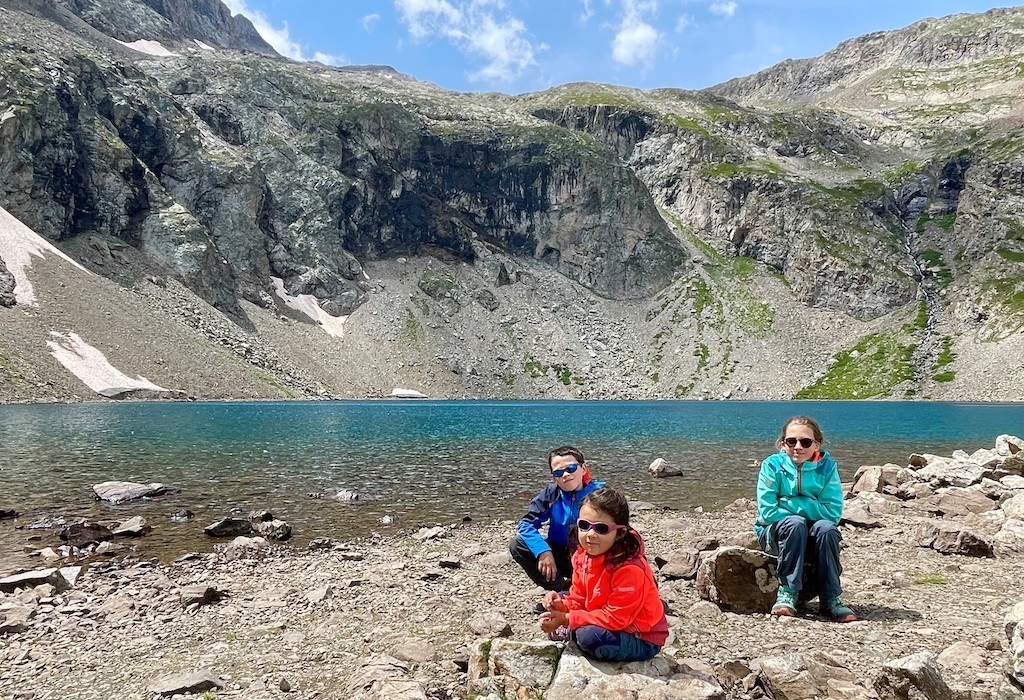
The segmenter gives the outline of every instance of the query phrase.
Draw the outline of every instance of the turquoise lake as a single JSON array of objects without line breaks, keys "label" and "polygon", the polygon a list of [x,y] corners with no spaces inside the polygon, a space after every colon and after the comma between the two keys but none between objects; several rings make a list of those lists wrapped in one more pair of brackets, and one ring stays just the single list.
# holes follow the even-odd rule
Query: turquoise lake
[{"label": "turquoise lake", "polygon": [[[142,542],[146,551],[168,556],[212,547],[201,528],[224,516],[265,508],[293,525],[297,545],[321,535],[341,539],[369,534],[408,531],[425,524],[518,518],[530,496],[547,483],[546,450],[561,444],[578,444],[598,475],[636,499],[674,508],[718,508],[741,496],[751,497],[756,473],[750,463],[769,454],[782,423],[793,414],[808,414],[821,421],[828,447],[847,481],[861,464],[904,463],[913,451],[947,455],[957,449],[991,448],[999,433],[1024,434],[1024,404],[972,404],[904,402],[606,402],[344,401],[340,402],[150,403],[0,406],[0,508],[21,511],[18,521],[0,521],[0,571],[9,568],[30,535],[43,535],[43,544],[59,544],[49,531],[24,528],[41,517],[88,518],[106,523],[142,514],[155,528]],[[112,506],[94,501],[91,485],[108,480],[161,482],[181,488],[181,493],[143,502]],[[654,480],[645,469],[658,456],[686,469],[683,477]],[[357,491],[361,500],[350,504],[308,497],[310,493],[331,493],[341,489]],[[181,507],[197,514],[191,522],[173,523],[168,516]],[[378,522],[385,515],[394,519],[388,526]]]}]

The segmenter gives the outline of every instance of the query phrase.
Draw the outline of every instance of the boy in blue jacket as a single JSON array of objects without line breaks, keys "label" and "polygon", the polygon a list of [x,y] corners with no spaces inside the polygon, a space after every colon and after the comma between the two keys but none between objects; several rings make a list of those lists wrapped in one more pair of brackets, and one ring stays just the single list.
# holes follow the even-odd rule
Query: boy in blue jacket
[{"label": "boy in blue jacket", "polygon": [[[531,501],[526,513],[518,524],[517,533],[508,543],[511,556],[537,585],[547,590],[560,591],[568,590],[572,576],[571,554],[568,539],[569,532],[578,519],[580,506],[586,495],[605,484],[601,481],[594,480],[580,450],[571,446],[563,446],[551,450],[548,456],[548,465],[553,481]],[[542,535],[541,528],[547,522],[547,536]]]}]

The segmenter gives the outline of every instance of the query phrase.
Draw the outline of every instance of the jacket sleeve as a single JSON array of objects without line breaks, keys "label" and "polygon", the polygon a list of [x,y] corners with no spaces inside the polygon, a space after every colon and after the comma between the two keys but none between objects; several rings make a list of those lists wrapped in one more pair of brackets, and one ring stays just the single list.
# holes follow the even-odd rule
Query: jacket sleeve
[{"label": "jacket sleeve", "polygon": [[572,556],[573,574],[572,581],[568,593],[563,599],[564,602],[571,615],[573,610],[579,610],[583,608],[585,601],[585,594],[582,571],[585,554],[578,551]]},{"label": "jacket sleeve", "polygon": [[615,570],[611,577],[611,590],[604,606],[595,610],[577,609],[570,607],[569,618],[569,629],[576,629],[585,625],[596,625],[612,631],[621,631],[630,629],[642,608],[644,599],[643,590],[646,583],[644,570],[640,566],[632,565],[624,565]]},{"label": "jacket sleeve", "polygon": [[538,557],[542,554],[551,550],[547,542],[540,532],[540,527],[551,518],[552,497],[551,488],[548,487],[535,496],[530,503],[526,513],[520,521],[517,528],[517,532],[532,553]]},{"label": "jacket sleeve", "polygon": [[758,507],[758,523],[766,526],[783,519],[791,513],[780,507],[779,490],[778,480],[779,476],[773,460],[769,458],[761,462],[756,491]]},{"label": "jacket sleeve", "polygon": [[831,520],[834,524],[838,525],[842,515],[843,509],[843,492],[838,468],[833,461],[830,479],[821,493],[818,499],[821,512],[821,519]]}]

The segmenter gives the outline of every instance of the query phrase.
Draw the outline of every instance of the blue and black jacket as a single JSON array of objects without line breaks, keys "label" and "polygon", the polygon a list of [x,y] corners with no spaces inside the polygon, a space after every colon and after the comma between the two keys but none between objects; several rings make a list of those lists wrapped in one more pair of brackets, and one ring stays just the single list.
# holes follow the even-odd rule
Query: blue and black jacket
[{"label": "blue and black jacket", "polygon": [[[587,494],[605,485],[605,482],[591,479],[585,483],[576,491],[566,492],[559,488],[556,483],[551,483],[530,502],[526,513],[518,524],[517,532],[534,556],[538,557],[545,552],[551,551],[551,544],[564,549],[568,548],[568,533],[578,520],[580,505]],[[540,527],[548,521],[547,536],[541,534]]]}]

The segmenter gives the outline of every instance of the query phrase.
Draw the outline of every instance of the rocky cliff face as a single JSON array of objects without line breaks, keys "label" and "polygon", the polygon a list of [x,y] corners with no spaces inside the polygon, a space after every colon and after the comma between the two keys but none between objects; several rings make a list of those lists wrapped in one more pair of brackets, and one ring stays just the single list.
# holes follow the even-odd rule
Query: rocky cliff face
[{"label": "rocky cliff face", "polygon": [[[0,206],[117,287],[79,281],[81,294],[110,301],[125,293],[167,319],[166,335],[229,350],[220,374],[255,373],[210,389],[183,366],[184,388],[200,396],[372,395],[401,382],[432,395],[591,397],[819,397],[936,396],[977,399],[1000,384],[980,358],[1017,351],[1024,305],[1020,300],[1022,142],[1014,67],[1024,54],[1020,10],[920,23],[901,36],[882,34],[848,42],[819,60],[782,66],[706,93],[575,84],[525,96],[456,95],[387,71],[329,69],[246,53],[200,49],[197,44],[265,53],[241,21],[216,2],[1,2],[0,18],[11,30],[0,46]],[[8,345],[7,376],[35,377],[56,371],[43,347]],[[129,52],[105,37],[128,42],[147,37],[174,45],[178,56],[156,57]],[[983,79],[996,120],[955,102]],[[25,339],[46,335],[60,316],[51,308],[20,331]],[[0,396],[30,398],[38,381],[7,379]],[[936,103],[924,69],[942,71],[950,98]],[[903,74],[894,124],[892,96],[877,91]],[[148,376],[165,372],[175,343],[168,341],[162,362],[144,368]],[[1004,399],[1024,384],[1022,377],[999,390]],[[58,398],[76,394],[69,383],[57,383]]]},{"label": "rocky cliff face", "polygon": [[211,47],[253,52],[270,56],[277,55],[271,46],[264,41],[247,18],[240,15],[233,16],[226,6],[218,0],[1,0],[0,7],[26,13],[55,22],[73,31],[80,31],[82,22],[99,33],[125,43],[142,40],[163,42],[168,48],[183,45],[194,48],[200,42]]}]

